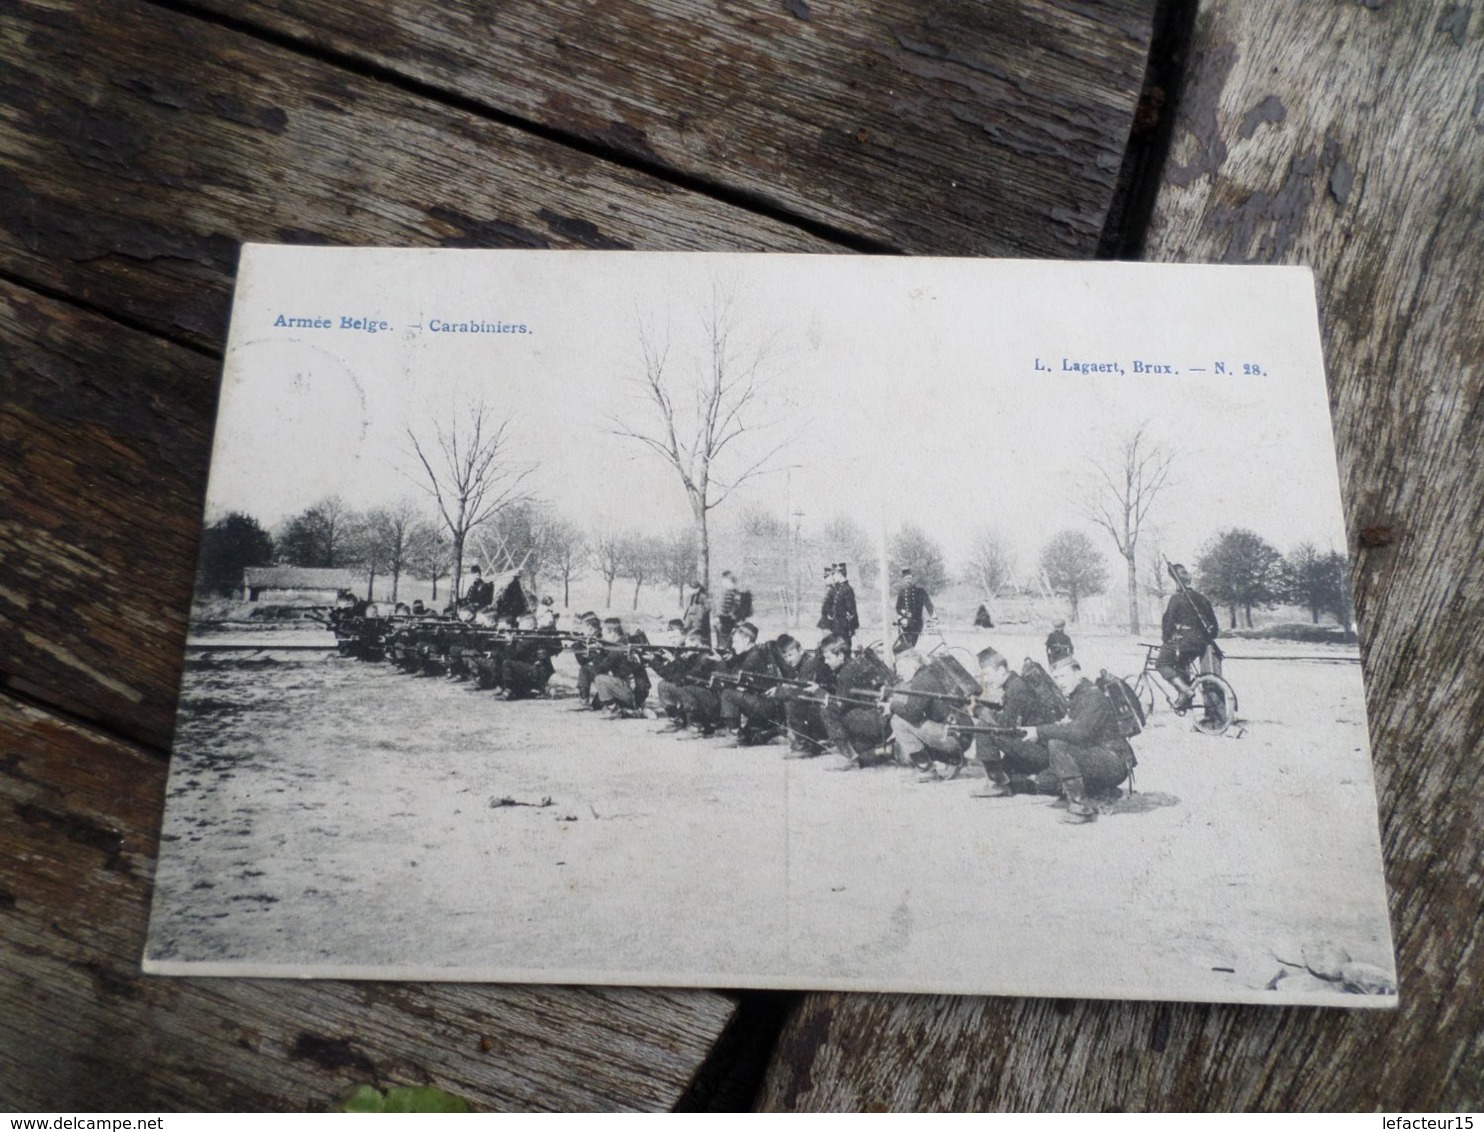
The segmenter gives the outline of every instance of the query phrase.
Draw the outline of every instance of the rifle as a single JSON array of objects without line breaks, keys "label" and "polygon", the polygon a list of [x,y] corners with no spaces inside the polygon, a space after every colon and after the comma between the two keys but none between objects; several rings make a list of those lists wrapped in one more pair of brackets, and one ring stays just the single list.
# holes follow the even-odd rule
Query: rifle
[{"label": "rifle", "polygon": [[956,733],[978,735],[994,735],[1017,738],[1025,738],[1026,734],[1025,730],[1021,728],[974,724],[950,724],[945,725],[948,731]]},{"label": "rifle", "polygon": [[977,702],[977,695],[967,695],[955,693],[945,693],[915,690],[906,685],[897,685],[882,688],[880,696],[882,701],[886,701],[897,695],[912,697],[920,697],[948,702],[960,706],[967,707],[972,703]]},{"label": "rifle", "polygon": [[833,704],[876,710],[882,709],[883,701],[878,698],[870,699],[848,693],[825,692],[821,695],[806,695],[798,697],[799,701],[818,704],[825,708]]},{"label": "rifle", "polygon": [[710,684],[714,687],[718,681],[740,687],[748,686],[750,690],[769,690],[778,687],[810,688],[812,683],[764,673],[739,672],[735,673],[713,673]]}]

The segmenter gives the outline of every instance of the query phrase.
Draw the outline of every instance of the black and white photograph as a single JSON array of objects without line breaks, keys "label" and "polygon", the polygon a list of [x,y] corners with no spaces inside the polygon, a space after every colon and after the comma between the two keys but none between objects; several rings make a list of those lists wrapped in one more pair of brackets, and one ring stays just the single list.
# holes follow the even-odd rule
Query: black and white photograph
[{"label": "black and white photograph", "polygon": [[848,256],[248,247],[243,250],[227,348],[144,969],[150,973],[877,991],[1395,1007],[1397,996],[1347,544],[1311,273],[1299,268]]}]

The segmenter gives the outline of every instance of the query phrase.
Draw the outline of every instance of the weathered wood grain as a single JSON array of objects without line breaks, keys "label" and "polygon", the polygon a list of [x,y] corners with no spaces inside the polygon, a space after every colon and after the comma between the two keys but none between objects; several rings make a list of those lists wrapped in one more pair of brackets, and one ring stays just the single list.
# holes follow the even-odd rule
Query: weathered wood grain
[{"label": "weathered wood grain", "polygon": [[1449,3],[1293,5],[1281,0],[1213,0],[1201,13],[1194,62],[1146,251],[1154,259],[1308,263],[1316,268],[1345,498],[1351,530],[1387,528],[1390,543],[1362,548],[1353,562],[1403,1005],[1396,1014],[1151,1004],[811,996],[787,1027],[766,1087],[765,1108],[1284,1109],[1468,1110],[1484,1105],[1484,882],[1478,867],[1484,842],[1484,655],[1478,645],[1484,605],[1484,302],[1484,160],[1484,15]]},{"label": "weathered wood grain", "polygon": [[0,35],[0,273],[77,297],[147,327],[196,344],[216,346],[223,337],[240,241],[466,247],[551,247],[829,251],[837,246],[785,225],[460,110],[451,109],[209,23],[125,0],[102,6],[66,0],[11,5]]},{"label": "weathered wood grain", "polygon": [[6,283],[0,283],[0,682],[158,749],[169,744],[189,607],[219,368],[211,358]]},{"label": "weathered wood grain", "polygon": [[202,0],[203,6],[416,80],[538,126],[890,248],[922,253],[1088,256],[1097,246],[1139,95],[1151,33],[1154,0],[1044,3],[1027,0],[837,3],[712,4],[678,0],[598,5],[580,0],[520,0],[493,8],[474,0],[428,6],[412,0]]},{"label": "weathered wood grain", "polygon": [[733,1002],[716,994],[608,989],[146,978],[139,971],[165,784],[163,759],[0,695],[0,962],[0,1096],[12,1110],[329,1111],[356,1085],[432,1084],[465,1098],[478,1110],[588,1110],[669,1108],[675,1104],[733,1011]]}]

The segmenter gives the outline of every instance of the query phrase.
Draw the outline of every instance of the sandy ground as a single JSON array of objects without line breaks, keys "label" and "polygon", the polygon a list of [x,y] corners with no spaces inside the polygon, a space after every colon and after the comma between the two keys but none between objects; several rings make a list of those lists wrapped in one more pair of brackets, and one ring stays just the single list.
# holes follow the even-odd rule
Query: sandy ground
[{"label": "sandy ground", "polygon": [[[1136,744],[1136,790],[1108,804],[1096,823],[1069,827],[1051,798],[972,799],[973,778],[922,785],[903,767],[837,772],[823,759],[787,759],[784,746],[741,749],[654,733],[660,724],[573,711],[573,699],[505,703],[463,684],[314,652],[195,653],[186,670],[148,951],[149,969],[172,973],[246,973],[895,990],[1242,1001],[1341,999],[1311,979],[1288,979],[1301,993],[1265,989],[1299,948],[1328,942],[1389,971],[1392,967],[1359,667],[1342,648],[1237,641],[1225,673],[1240,693],[1243,728],[1213,739],[1161,708]],[[1133,637],[1079,640],[1084,664],[1128,674],[1143,660]],[[1039,639],[962,633],[953,644],[975,649],[989,639],[1013,658],[1040,653]]]}]

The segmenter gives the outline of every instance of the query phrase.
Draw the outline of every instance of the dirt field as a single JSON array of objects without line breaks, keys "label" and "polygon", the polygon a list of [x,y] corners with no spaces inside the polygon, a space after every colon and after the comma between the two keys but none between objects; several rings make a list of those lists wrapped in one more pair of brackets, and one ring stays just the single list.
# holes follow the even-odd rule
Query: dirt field
[{"label": "dirt field", "polygon": [[[1061,996],[1273,1001],[1295,996],[1265,988],[1304,944],[1335,943],[1356,959],[1392,969],[1359,668],[1341,648],[1239,641],[1225,672],[1241,696],[1242,737],[1203,737],[1162,707],[1139,738],[1136,786],[1088,826],[1065,826],[1052,798],[972,799],[973,778],[924,785],[899,766],[838,773],[823,759],[787,759],[785,746],[741,749],[655,733],[657,721],[617,721],[573,709],[573,699],[505,704],[464,684],[316,652],[196,653],[187,667],[149,947],[150,969],[171,973],[249,973],[769,987],[856,988]],[[1079,639],[1084,664],[1129,674],[1143,657],[1132,637]],[[1012,657],[1040,654],[1040,639],[965,633],[953,643],[973,649],[990,640]],[[1390,1002],[1339,995],[1312,979],[1288,979],[1306,1001]]]}]

